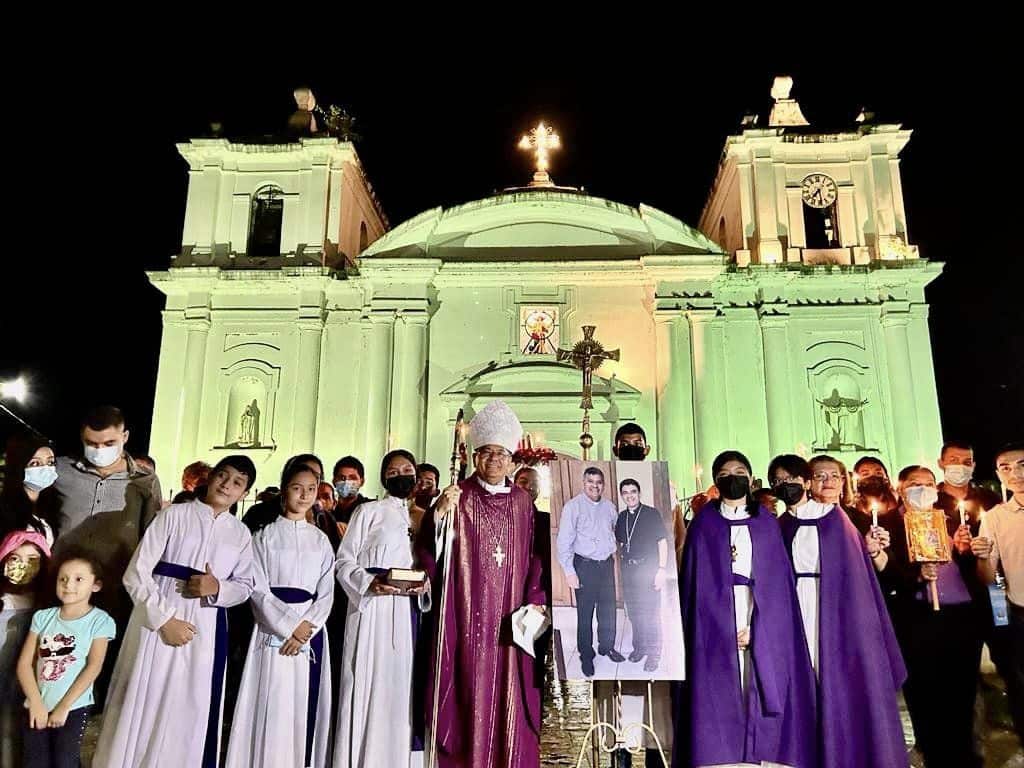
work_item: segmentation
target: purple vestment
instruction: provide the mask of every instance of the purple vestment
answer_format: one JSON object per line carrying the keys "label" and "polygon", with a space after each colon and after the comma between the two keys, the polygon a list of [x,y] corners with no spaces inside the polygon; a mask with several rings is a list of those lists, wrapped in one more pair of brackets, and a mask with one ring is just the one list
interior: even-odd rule
{"label": "purple vestment", "polygon": [[906,670],[870,557],[856,528],[842,511],[834,507],[830,512],[815,520],[798,520],[788,513],[780,519],[785,540],[789,548],[800,525],[812,525],[818,529],[820,559],[818,697],[818,732],[821,768],[900,768],[909,765],[898,708],[897,693],[906,678]]}
{"label": "purple vestment", "polygon": [[[744,521],[727,521],[720,513],[717,500],[702,508],[687,531],[680,577],[680,595],[686,645],[687,678],[677,712],[677,740],[673,764],[676,768],[767,761],[803,768],[816,768],[814,675],[804,637],[790,560],[775,516],[766,509]],[[748,526],[753,554],[751,580],[753,611],[750,624],[750,674],[746,693],[741,689],[734,600],[730,529],[735,523]]]}
{"label": "purple vestment", "polygon": [[[432,510],[425,513],[417,543],[417,555],[433,581],[434,647],[437,641],[436,618],[441,614],[446,625],[444,647],[441,653],[440,688],[436,735],[440,768],[534,768],[539,765],[540,700],[541,686],[535,660],[512,643],[511,614],[524,604],[546,605],[546,596],[541,585],[542,560],[536,555],[534,537],[534,509],[529,493],[513,485],[508,493],[489,494],[473,476],[460,484],[462,494],[455,520],[448,602],[441,607],[442,568],[436,557],[433,532],[435,527]],[[428,729],[432,715],[435,649],[432,645],[425,708]]]}

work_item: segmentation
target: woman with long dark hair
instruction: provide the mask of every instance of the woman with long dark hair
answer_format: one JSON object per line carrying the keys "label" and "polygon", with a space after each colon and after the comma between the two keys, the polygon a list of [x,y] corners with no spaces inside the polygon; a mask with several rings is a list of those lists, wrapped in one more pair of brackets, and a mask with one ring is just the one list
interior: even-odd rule
{"label": "woman with long dark hair", "polygon": [[293,462],[285,466],[280,482],[282,511],[276,520],[253,535],[255,586],[250,599],[256,622],[249,645],[233,720],[225,765],[229,768],[261,768],[265,766],[307,766],[319,768],[327,767],[331,701],[330,658],[324,624],[333,604],[335,556],[327,536],[307,519],[317,497],[319,477],[307,464]]}
{"label": "woman with long dark hair", "polygon": [[385,574],[389,568],[410,569],[413,564],[409,503],[416,485],[416,461],[410,452],[396,449],[385,456],[381,465],[381,482],[388,493],[382,500],[364,503],[354,512],[337,554],[337,578],[349,597],[341,671],[334,759],[334,768],[374,768],[379,765],[400,768],[422,764],[422,751],[414,751],[412,714],[416,709],[412,701],[415,618],[408,599],[388,583]]}
{"label": "woman with long dark hair", "polygon": [[2,494],[0,494],[0,539],[13,531],[34,531],[41,534],[51,547],[57,532],[57,494],[53,485],[57,477],[55,452],[46,438],[26,433],[13,435],[7,442],[5,457],[5,475]]}
{"label": "woman with long dark hair", "polygon": [[796,768],[816,768],[815,715],[814,677],[803,633],[792,568],[779,525],[771,511],[757,506],[751,495],[752,468],[748,459],[737,451],[725,451],[713,460],[713,476],[720,498],[705,505],[688,529],[683,555],[680,596],[686,644],[687,684],[681,697],[674,763],[678,767],[769,765]]}

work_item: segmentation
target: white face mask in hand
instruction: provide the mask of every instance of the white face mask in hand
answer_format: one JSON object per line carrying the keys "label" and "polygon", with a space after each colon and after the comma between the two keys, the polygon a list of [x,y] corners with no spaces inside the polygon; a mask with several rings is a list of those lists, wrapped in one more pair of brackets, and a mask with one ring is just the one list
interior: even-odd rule
{"label": "white face mask in hand", "polygon": [[933,508],[938,499],[938,494],[936,488],[931,486],[914,486],[906,490],[905,494],[907,502],[916,509],[923,510],[927,510]]}

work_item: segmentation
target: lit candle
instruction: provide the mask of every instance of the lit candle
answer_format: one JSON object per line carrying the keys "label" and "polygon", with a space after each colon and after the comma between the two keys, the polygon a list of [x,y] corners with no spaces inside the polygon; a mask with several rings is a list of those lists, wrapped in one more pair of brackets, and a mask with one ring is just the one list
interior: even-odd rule
{"label": "lit candle", "polygon": [[960,522],[961,526],[967,526],[967,520],[964,501],[962,499],[958,504],[959,511],[960,517]]}
{"label": "lit candle", "polygon": [[878,527],[878,502],[876,501],[872,503],[871,511],[872,519],[872,527]]}

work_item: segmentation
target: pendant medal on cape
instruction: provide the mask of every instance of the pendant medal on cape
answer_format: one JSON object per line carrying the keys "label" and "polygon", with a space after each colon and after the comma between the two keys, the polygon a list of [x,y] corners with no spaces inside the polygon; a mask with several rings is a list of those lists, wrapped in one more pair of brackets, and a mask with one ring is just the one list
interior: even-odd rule
{"label": "pendant medal on cape", "polygon": [[732,562],[736,562],[738,555],[737,549],[735,545],[731,545],[730,549],[731,553],[731,558]]}

